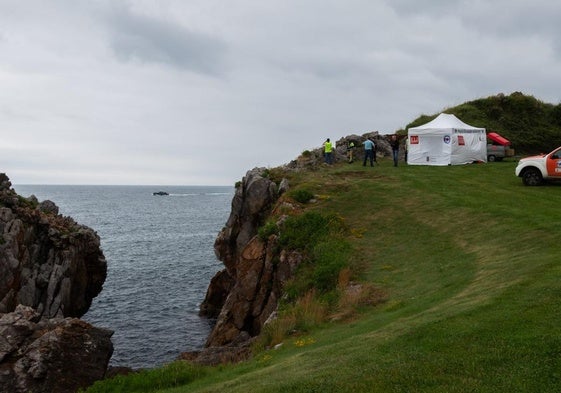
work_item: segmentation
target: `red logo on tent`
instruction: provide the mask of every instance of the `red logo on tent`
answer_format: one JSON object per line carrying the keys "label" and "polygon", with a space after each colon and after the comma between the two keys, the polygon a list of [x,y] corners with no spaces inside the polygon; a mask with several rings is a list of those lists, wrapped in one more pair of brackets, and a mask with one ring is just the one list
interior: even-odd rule
{"label": "red logo on tent", "polygon": [[418,135],[414,135],[410,136],[410,144],[419,144],[419,139]]}
{"label": "red logo on tent", "polygon": [[458,135],[458,145],[463,146],[465,145],[464,136],[462,135]]}

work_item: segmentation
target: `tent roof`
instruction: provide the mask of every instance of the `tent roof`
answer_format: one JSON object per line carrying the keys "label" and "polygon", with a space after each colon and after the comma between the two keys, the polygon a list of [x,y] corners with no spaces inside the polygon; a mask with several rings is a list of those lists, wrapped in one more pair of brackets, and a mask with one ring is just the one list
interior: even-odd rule
{"label": "tent roof", "polygon": [[484,130],[484,128],[475,127],[467,124],[463,122],[454,115],[442,113],[431,121],[423,125],[416,127],[411,128],[408,130],[430,130],[439,129],[437,130],[446,129],[472,130]]}

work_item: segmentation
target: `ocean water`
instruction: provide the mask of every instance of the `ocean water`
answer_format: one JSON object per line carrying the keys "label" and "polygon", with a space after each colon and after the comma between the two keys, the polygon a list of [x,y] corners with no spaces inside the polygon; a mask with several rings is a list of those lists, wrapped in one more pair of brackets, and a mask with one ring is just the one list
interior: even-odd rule
{"label": "ocean water", "polygon": [[[198,316],[199,305],[204,298],[210,279],[223,266],[216,258],[213,247],[215,237],[228,219],[234,187],[172,186],[161,187],[143,186],[69,186],[47,185],[14,185],[14,190],[24,197],[35,195],[40,201],[48,199],[56,203],[63,215],[72,217],[79,223],[90,227],[98,233],[108,265],[108,274],[101,293],[94,300],[89,312],[81,318],[96,326],[108,328],[114,331],[113,337],[114,351],[110,364],[114,366],[127,366],[135,368],[146,368],[158,366],[174,360],[181,352],[201,349],[210,331],[213,321]],[[170,196],[154,196],[153,192],[162,190],[168,192]]]}

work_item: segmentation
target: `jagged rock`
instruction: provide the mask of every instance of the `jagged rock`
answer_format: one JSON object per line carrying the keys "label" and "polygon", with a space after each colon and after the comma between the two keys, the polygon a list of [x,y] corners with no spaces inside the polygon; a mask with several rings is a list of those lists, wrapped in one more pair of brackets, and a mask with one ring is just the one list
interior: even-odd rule
{"label": "jagged rock", "polygon": [[59,214],[59,209],[57,205],[53,202],[49,200],[46,200],[39,203],[39,208],[42,212],[50,214],[57,215]]}
{"label": "jagged rock", "polygon": [[36,198],[21,198],[10,188],[11,184],[6,174],[0,174],[0,313],[12,312],[19,303],[33,307],[44,317],[79,317],[86,313],[90,306],[93,298],[99,294],[106,277],[107,265],[101,249],[99,236],[90,228],[80,225],[70,218],[58,215],[58,207],[51,201],[38,202]]}
{"label": "jagged rock", "polygon": [[66,318],[40,319],[40,315],[29,307],[19,305],[13,313],[0,314],[0,391],[18,393],[56,393],[75,392],[80,388],[85,388],[97,380],[102,379],[113,351],[113,347],[110,339],[112,332],[108,330],[97,328],[81,320],[74,318]]}
{"label": "jagged rock", "polygon": [[236,266],[237,258],[242,249],[257,232],[258,227],[263,224],[264,219],[267,217],[273,204],[276,200],[278,196],[277,189],[277,185],[269,179],[261,176],[265,169],[263,168],[254,168],[252,171],[248,171],[241,184],[236,190],[232,203],[231,213],[225,227],[222,230],[215,241],[214,248],[217,258],[223,262],[231,277],[236,277]]}
{"label": "jagged rock", "polygon": [[225,269],[220,271],[212,278],[204,301],[200,306],[199,315],[211,318],[217,318],[234,284],[234,279],[229,275],[227,270]]}
{"label": "jagged rock", "polygon": [[[297,252],[289,253],[278,251],[276,234],[263,241],[257,235],[257,230],[271,214],[279,197],[276,184],[269,179],[261,176],[262,170],[254,170],[247,173],[237,191],[232,203],[232,211],[225,227],[220,233],[215,243],[216,256],[225,263],[226,269],[218,273],[212,280],[201,308],[201,314],[217,318],[216,323],[205,344],[206,349],[220,347],[229,347],[226,353],[235,352],[233,343],[245,342],[243,337],[254,337],[259,334],[265,322],[277,308],[284,284],[294,273],[302,259]],[[289,189],[286,181],[282,188]]]}
{"label": "jagged rock", "polygon": [[106,277],[107,265],[100,247],[100,239],[92,229],[79,225],[69,217],[63,217],[58,214],[58,207],[51,201],[39,202],[36,197],[23,198],[15,193],[7,176],[0,173],[0,392],[73,392],[103,377],[113,350],[110,338],[113,332],[95,327],[76,318],[87,312],[93,299],[101,290]]}

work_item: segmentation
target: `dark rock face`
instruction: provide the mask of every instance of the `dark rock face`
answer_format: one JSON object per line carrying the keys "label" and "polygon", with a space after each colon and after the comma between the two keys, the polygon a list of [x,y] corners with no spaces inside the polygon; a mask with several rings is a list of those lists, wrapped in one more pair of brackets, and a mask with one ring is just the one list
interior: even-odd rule
{"label": "dark rock face", "polygon": [[94,297],[98,295],[106,278],[107,267],[98,236],[92,229],[78,224],[70,218],[59,215],[57,206],[51,201],[38,202],[34,196],[23,198],[15,193],[7,176],[0,173],[0,391],[20,393],[74,392],[104,377],[113,348],[110,338],[112,331],[97,328],[77,318],[86,313]]}
{"label": "dark rock face", "polygon": [[106,277],[107,264],[100,248],[99,236],[91,229],[78,224],[70,218],[58,215],[58,208],[52,201],[45,201],[39,204],[34,196],[26,199],[19,196],[10,188],[11,184],[5,174],[0,174],[0,313],[12,312],[18,304],[30,306],[46,317],[81,317],[89,308],[93,298],[99,294]]}
{"label": "dark rock face", "polygon": [[75,392],[90,385],[95,381],[103,378],[113,351],[113,347],[110,339],[112,332],[108,330],[97,328],[81,320],[74,318],[41,319],[38,313],[29,307],[19,305],[14,312],[0,315],[0,391],[18,393],[56,393]]}
{"label": "dark rock face", "polygon": [[[208,289],[206,298],[201,307],[201,314],[217,318],[216,325],[208,338],[204,349],[194,354],[185,354],[181,357],[203,364],[214,364],[222,362],[232,362],[247,359],[251,352],[248,348],[248,343],[259,334],[265,322],[277,308],[283,285],[294,273],[302,258],[298,253],[279,252],[275,235],[264,241],[257,236],[258,229],[271,214],[279,197],[279,187],[271,180],[262,176],[264,169],[254,169],[246,174],[237,190],[232,202],[232,209],[229,219],[215,241],[215,252],[226,268],[214,277]],[[288,190],[288,182],[282,181],[282,190]]]}

